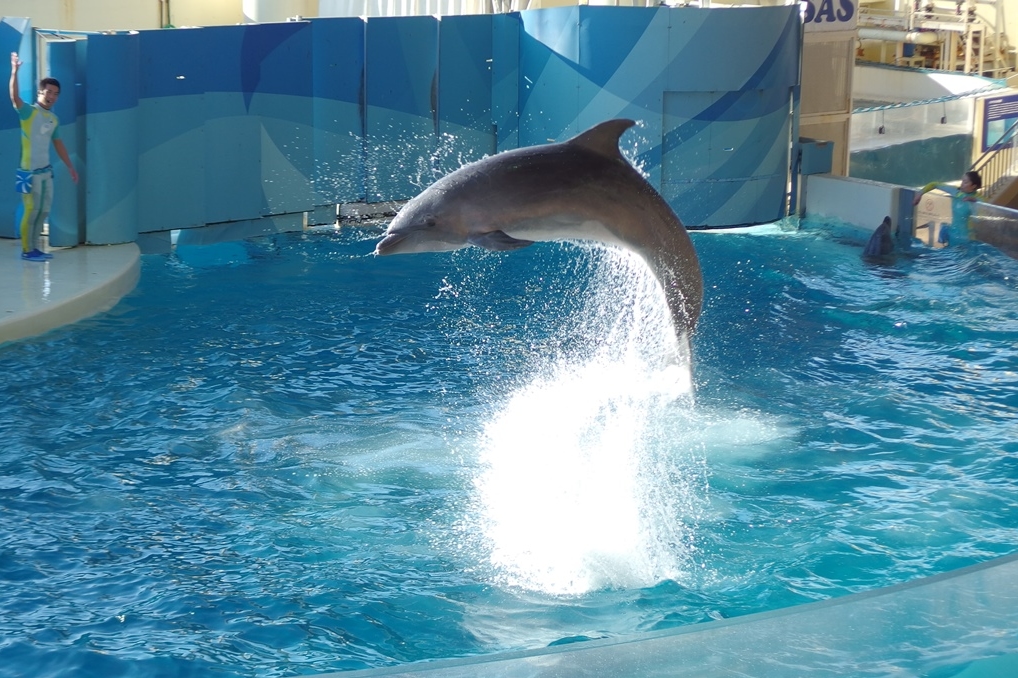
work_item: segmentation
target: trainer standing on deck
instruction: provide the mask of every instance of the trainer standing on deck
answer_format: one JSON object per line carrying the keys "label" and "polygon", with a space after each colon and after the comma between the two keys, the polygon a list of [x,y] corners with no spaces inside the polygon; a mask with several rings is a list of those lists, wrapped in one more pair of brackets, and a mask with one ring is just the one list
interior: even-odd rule
{"label": "trainer standing on deck", "polygon": [[22,194],[22,203],[17,216],[22,246],[21,258],[30,261],[45,261],[53,256],[40,250],[42,228],[51,208],[53,196],[53,169],[50,163],[49,147],[51,143],[60,158],[66,165],[74,182],[79,179],[65,146],[58,136],[58,118],[51,110],[60,93],[60,84],[56,79],[46,78],[40,81],[36,104],[28,105],[19,97],[17,76],[21,63],[16,52],[11,55],[11,72],[9,90],[11,100],[20,117],[21,137],[21,159],[17,175],[16,190]]}

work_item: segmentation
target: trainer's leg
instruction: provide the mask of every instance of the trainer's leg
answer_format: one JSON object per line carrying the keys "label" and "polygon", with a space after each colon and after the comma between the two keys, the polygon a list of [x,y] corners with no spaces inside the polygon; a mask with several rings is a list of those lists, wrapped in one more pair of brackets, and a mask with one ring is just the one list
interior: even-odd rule
{"label": "trainer's leg", "polygon": [[51,171],[37,175],[40,194],[39,199],[39,209],[37,218],[33,224],[32,233],[32,249],[41,251],[41,240],[43,227],[51,211],[53,199],[53,175]]}
{"label": "trainer's leg", "polygon": [[23,254],[33,250],[32,233],[39,214],[41,191],[37,176],[32,176],[32,192],[22,194],[22,200],[18,210],[17,219]]}
{"label": "trainer's leg", "polygon": [[39,250],[43,226],[52,204],[52,176],[48,174],[37,174],[32,177],[32,189],[30,193],[22,195],[22,202],[19,223],[23,252],[27,253],[34,250]]}

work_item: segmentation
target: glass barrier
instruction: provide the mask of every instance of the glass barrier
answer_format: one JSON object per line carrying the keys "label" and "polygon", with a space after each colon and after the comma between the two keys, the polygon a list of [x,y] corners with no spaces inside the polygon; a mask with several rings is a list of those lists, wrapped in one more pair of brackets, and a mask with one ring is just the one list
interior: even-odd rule
{"label": "glass barrier", "polygon": [[978,203],[974,208],[970,223],[973,238],[994,246],[1014,258],[1018,258],[1018,210],[1011,209],[986,203]]}
{"label": "glass barrier", "polygon": [[865,109],[858,109],[852,114],[850,148],[855,151],[877,148],[917,140],[959,135],[971,135],[973,131],[975,98],[962,98],[891,105]]}
{"label": "glass barrier", "polygon": [[889,676],[977,676],[1018,675],[1018,553],[959,570],[869,592],[753,615],[629,637],[588,642],[533,651],[413,664],[407,666],[330,674],[335,678],[363,678],[382,676],[427,676],[431,678],[473,678],[480,675],[504,678],[625,677],[638,678],[688,676]]}

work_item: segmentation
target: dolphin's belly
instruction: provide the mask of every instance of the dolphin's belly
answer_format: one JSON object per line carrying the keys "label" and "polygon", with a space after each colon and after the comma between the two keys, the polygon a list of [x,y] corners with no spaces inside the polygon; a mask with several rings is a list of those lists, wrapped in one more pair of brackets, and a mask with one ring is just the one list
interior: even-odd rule
{"label": "dolphin's belly", "polygon": [[536,241],[584,240],[593,240],[619,246],[626,246],[605,224],[597,220],[559,215],[559,216],[522,220],[503,227],[502,231],[516,239]]}

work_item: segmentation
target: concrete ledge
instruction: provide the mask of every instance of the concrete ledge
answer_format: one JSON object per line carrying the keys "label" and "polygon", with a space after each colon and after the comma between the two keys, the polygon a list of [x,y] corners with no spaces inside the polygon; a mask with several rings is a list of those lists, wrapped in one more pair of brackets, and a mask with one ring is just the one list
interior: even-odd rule
{"label": "concrete ledge", "polygon": [[890,216],[896,228],[902,220],[902,213],[911,210],[911,204],[907,206],[910,210],[900,210],[899,192],[903,187],[891,184],[829,175],[811,175],[806,178],[805,201],[805,217],[833,218],[869,231],[875,230],[885,216]]}
{"label": "concrete ledge", "polygon": [[54,259],[46,262],[29,262],[20,259],[20,240],[0,240],[0,287],[5,293],[0,298],[0,344],[44,333],[110,309],[125,295],[134,289],[140,277],[140,251],[135,243],[105,246],[82,246],[74,248],[53,250]]}

